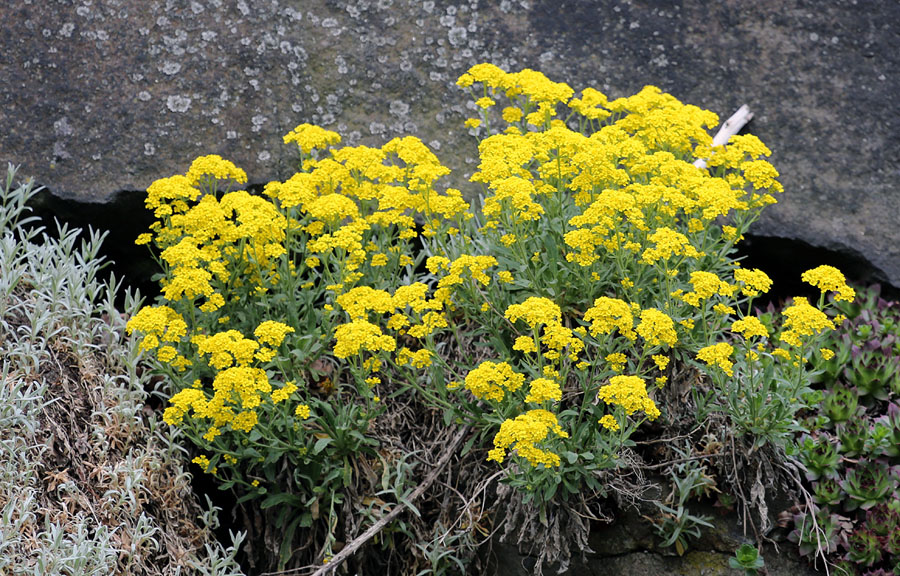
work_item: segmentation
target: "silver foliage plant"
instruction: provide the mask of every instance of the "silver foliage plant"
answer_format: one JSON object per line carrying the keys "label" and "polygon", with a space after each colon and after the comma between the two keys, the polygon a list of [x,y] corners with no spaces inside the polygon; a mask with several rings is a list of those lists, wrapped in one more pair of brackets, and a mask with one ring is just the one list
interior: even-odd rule
{"label": "silver foliage plant", "polygon": [[57,235],[50,235],[29,213],[28,202],[38,191],[31,181],[17,183],[15,167],[8,166],[5,182],[0,181],[0,575],[135,574],[234,576],[242,574],[235,557],[245,534],[232,532],[229,547],[216,541],[211,531],[218,526],[217,510],[209,501],[203,509],[191,493],[183,450],[174,443],[170,427],[159,426],[154,415],[143,412],[149,388],[139,366],[139,353],[135,342],[124,335],[125,317],[139,306],[140,295],[124,292],[124,315],[114,305],[122,283],[114,277],[101,279],[102,259],[98,254],[105,234],[57,225]]}

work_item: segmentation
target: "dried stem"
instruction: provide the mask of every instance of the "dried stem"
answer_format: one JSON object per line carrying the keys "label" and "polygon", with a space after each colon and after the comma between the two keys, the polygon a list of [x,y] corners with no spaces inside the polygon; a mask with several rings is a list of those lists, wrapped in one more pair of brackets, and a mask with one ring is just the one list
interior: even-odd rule
{"label": "dried stem", "polygon": [[[729,119],[724,122],[713,139],[712,146],[722,146],[726,144],[731,137],[735,135],[753,118],[753,114],[749,109],[746,104],[740,107]],[[705,168],[707,165],[705,159],[697,159],[693,164],[699,168]]]}
{"label": "dried stem", "polygon": [[[313,572],[312,576],[324,576],[334,571],[360,548],[395,519],[408,507],[407,503],[415,500],[425,492],[437,478],[455,453],[457,448],[470,428],[465,426],[460,428],[435,465],[433,469],[419,486],[402,502],[398,503],[391,511],[376,522],[361,535],[357,537],[326,563]],[[300,571],[290,570],[291,571],[271,572],[266,576],[296,574]]]}

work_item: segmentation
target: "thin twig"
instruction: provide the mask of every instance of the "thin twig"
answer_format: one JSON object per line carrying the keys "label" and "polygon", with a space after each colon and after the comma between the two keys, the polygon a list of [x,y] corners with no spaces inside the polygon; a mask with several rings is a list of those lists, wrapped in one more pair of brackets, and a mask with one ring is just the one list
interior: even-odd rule
{"label": "thin twig", "polygon": [[824,548],[822,544],[824,534],[824,530],[819,527],[816,516],[818,510],[810,493],[804,486],[796,466],[793,462],[789,462],[790,466],[783,464],[777,464],[780,468],[788,473],[805,500],[805,506],[808,511],[807,517],[811,520],[814,532],[816,536],[816,553],[814,558],[821,557],[824,565],[826,576],[830,574],[827,554],[829,546],[826,541]]}
{"label": "thin twig", "polygon": [[634,442],[635,445],[650,445],[662,443],[669,444],[681,439],[690,438],[703,427],[703,425],[699,425],[686,434],[669,437],[639,441]]}
{"label": "thin twig", "polygon": [[718,453],[711,454],[704,454],[668,461],[653,465],[632,464],[634,468],[639,468],[645,470],[652,470],[662,468],[676,464],[724,456],[724,454]]}
{"label": "thin twig", "polygon": [[[731,137],[735,135],[753,118],[753,114],[747,105],[742,105],[730,118],[724,122],[713,139],[712,146],[722,146],[726,144]],[[697,159],[693,164],[699,168],[706,168],[707,164],[705,159]]]}
{"label": "thin twig", "polygon": [[[469,429],[464,426],[459,429],[455,436],[441,456],[434,468],[419,486],[404,501],[399,503],[387,514],[381,518],[362,534],[353,540],[338,553],[315,571],[311,576],[324,576],[335,570],[361,547],[394,520],[407,508],[409,503],[415,500],[429,488],[455,453],[458,446],[465,436]],[[298,572],[300,571],[286,571],[267,573],[271,576],[279,575],[281,576]]]}
{"label": "thin twig", "polygon": [[731,445],[731,455],[733,470],[735,481],[735,485],[738,491],[741,504],[743,519],[743,529],[745,537],[746,535],[746,527],[748,523],[753,531],[757,543],[761,540],[759,532],[756,527],[756,523],[754,522],[752,517],[749,513],[749,508],[747,499],[743,491],[741,483],[741,479],[737,464],[736,455],[736,451],[733,433],[729,437]]}

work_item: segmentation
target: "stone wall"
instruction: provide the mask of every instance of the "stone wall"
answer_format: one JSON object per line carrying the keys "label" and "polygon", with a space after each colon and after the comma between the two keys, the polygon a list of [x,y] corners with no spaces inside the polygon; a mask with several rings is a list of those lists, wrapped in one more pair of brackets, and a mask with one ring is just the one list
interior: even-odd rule
{"label": "stone wall", "polygon": [[356,0],[5,0],[0,6],[0,162],[13,162],[61,197],[104,202],[119,190],[140,191],[156,178],[184,171],[195,156],[215,152],[237,162],[255,183],[289,176],[295,158],[280,137],[301,122],[317,123],[342,133],[347,144],[379,144],[396,135],[415,133],[434,148],[444,161],[457,169],[456,185],[471,171],[476,147],[460,123],[469,115],[466,96],[454,86],[455,79],[471,65],[487,60],[507,69],[534,68],[577,89],[591,84],[613,97],[628,95],[651,83],[687,102],[716,111],[723,119],[744,102],[756,113],[748,129],[769,144],[787,192],[754,229],[758,234],[795,239],[867,259],[882,278],[900,286],[900,139],[897,135],[900,47],[898,2],[789,0],[703,2],[531,0],[474,1]]}

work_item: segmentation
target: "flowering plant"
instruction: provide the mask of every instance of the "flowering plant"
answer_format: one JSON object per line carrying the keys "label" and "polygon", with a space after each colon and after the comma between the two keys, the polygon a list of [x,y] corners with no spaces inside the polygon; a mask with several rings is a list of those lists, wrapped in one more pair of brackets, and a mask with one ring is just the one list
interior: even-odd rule
{"label": "flowering plant", "polygon": [[[391,433],[419,419],[434,441],[443,425],[460,424],[473,429],[463,453],[476,471],[499,467],[511,487],[512,506],[533,507],[541,524],[548,526],[548,509],[559,503],[595,501],[615,489],[611,474],[642,459],[632,436],[648,422],[658,430],[676,425],[677,402],[667,407],[661,399],[692,401],[697,408],[693,425],[718,414],[756,446],[784,447],[807,382],[806,363],[819,350],[816,341],[834,325],[816,306],[796,297],[777,338],[752,312],[752,300],[772,285],[763,271],[742,269],[734,257],[735,244],[782,189],[766,148],[754,135],[734,136],[726,146],[713,146],[708,130],[719,122],[715,114],[683,103],[653,87],[613,101],[591,87],[579,93],[532,70],[510,73],[484,63],[463,74],[457,85],[472,90],[481,116],[465,123],[479,140],[479,166],[471,178],[484,198],[476,211],[461,192],[438,184],[449,171],[423,143],[414,137],[397,138],[380,147],[338,147],[340,135],[305,123],[284,137],[300,151],[299,170],[288,179],[268,183],[259,195],[231,188],[246,181],[245,172],[218,156],[198,157],[185,174],[156,181],[148,190],[147,205],[159,220],[137,242],[153,244],[163,268],[161,303],[141,310],[127,326],[143,335],[142,349],[154,353],[173,390],[164,416],[202,452],[194,460],[205,471],[276,513],[281,539],[279,568],[291,559],[298,529],[314,536],[304,561],[330,559],[338,542],[360,532],[363,524],[346,520],[361,509],[374,520],[388,509],[385,493],[402,502],[414,482],[403,466],[415,443]],[[853,296],[839,272],[819,268],[804,274],[804,280],[849,300]],[[459,475],[473,495],[486,489],[482,477]]]}

